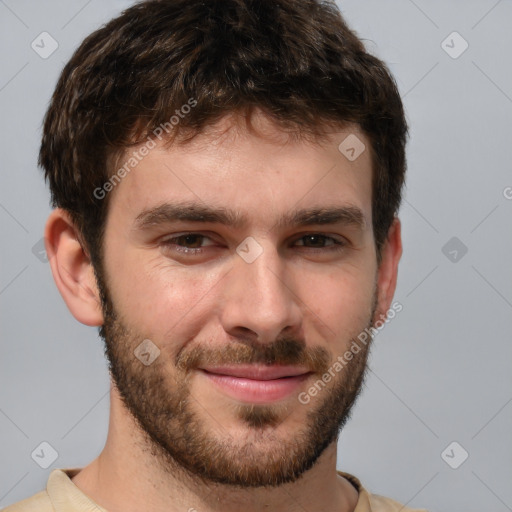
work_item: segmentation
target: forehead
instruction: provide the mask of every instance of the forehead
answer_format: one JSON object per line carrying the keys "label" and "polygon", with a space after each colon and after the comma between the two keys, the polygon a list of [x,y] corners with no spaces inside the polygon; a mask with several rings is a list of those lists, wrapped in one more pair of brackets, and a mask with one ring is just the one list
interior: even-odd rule
{"label": "forehead", "polygon": [[[141,213],[164,203],[180,200],[233,210],[246,220],[252,214],[259,216],[310,206],[352,204],[363,211],[367,220],[371,219],[371,180],[372,172],[371,153],[368,139],[357,126],[349,125],[327,134],[320,141],[294,137],[264,116],[255,116],[250,130],[237,118],[226,116],[217,123],[208,127],[186,144],[177,143],[169,145],[159,140],[133,168],[112,191],[110,210],[121,209],[134,220]],[[352,161],[343,151],[346,140],[358,143],[357,151],[366,148]],[[125,153],[120,165],[126,163],[144,144]]]}

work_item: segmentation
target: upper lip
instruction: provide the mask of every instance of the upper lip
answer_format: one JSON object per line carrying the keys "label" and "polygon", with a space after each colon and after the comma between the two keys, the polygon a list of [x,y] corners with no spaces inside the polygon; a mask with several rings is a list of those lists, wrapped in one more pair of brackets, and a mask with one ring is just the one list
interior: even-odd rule
{"label": "upper lip", "polygon": [[246,378],[256,380],[271,380],[286,377],[294,377],[310,373],[310,371],[304,367],[288,366],[276,366],[252,365],[221,366],[200,368],[201,370],[220,375],[224,375],[242,378]]}

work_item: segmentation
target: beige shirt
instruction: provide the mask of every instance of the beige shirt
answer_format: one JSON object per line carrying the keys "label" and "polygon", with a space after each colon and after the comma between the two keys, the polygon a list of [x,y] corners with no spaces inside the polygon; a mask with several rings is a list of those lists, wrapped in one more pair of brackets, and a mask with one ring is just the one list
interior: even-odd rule
{"label": "beige shirt", "polygon": [[[79,472],[82,468],[73,468],[71,469],[54,469],[49,476],[46,489],[30,497],[4,508],[0,512],[108,512],[86,495],[72,482],[71,478]],[[368,493],[357,478],[344,472],[338,471],[339,474],[351,482],[358,491],[359,495],[358,501],[354,512],[428,512],[423,509],[413,509],[406,507],[391,499]]]}

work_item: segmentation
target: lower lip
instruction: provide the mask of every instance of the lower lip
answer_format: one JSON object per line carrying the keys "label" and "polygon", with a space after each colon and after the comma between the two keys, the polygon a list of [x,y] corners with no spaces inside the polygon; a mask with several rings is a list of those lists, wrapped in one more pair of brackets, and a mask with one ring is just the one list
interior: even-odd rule
{"label": "lower lip", "polygon": [[301,385],[310,375],[309,373],[298,376],[269,380],[256,380],[225,375],[215,374],[202,370],[200,371],[213,383],[225,393],[235,399],[246,402],[258,404],[274,402],[287,397],[298,390]]}

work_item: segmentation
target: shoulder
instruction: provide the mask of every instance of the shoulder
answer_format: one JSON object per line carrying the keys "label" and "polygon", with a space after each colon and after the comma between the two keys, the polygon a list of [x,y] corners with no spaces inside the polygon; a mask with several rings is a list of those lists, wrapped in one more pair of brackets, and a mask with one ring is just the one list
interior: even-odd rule
{"label": "shoulder", "polygon": [[30,497],[24,499],[8,506],[0,510],[0,512],[55,512],[50,499],[46,491],[41,491],[36,494]]}
{"label": "shoulder", "polygon": [[359,495],[359,499],[356,508],[354,512],[429,512],[425,509],[416,509],[410,508],[390,498],[379,495],[372,494],[365,489],[358,478],[348,473],[340,471],[337,471],[338,474],[348,480],[357,490]]}
{"label": "shoulder", "polygon": [[425,509],[414,509],[407,507],[396,501],[390,498],[378,495],[373,494],[369,494],[369,500],[371,504],[371,510],[377,512],[429,512]]}

